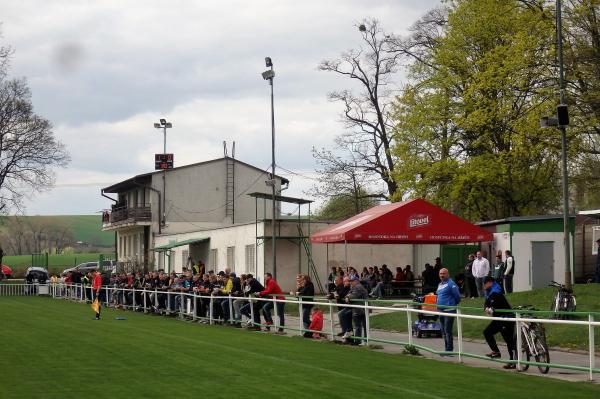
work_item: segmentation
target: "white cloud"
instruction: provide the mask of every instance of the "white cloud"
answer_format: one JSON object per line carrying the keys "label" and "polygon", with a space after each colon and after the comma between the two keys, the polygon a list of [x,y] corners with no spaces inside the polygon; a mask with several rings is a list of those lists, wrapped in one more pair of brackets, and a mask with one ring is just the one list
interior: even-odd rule
{"label": "white cloud", "polygon": [[[73,159],[68,171],[58,171],[57,189],[36,197],[28,205],[31,213],[90,213],[108,205],[108,201],[99,196],[99,187],[73,185],[113,182],[153,169],[153,153],[162,151],[162,137],[151,125],[161,117],[167,117],[175,126],[167,132],[168,152],[175,152],[175,163],[181,165],[222,156],[222,140],[236,141],[236,157],[260,167],[270,164],[270,119],[269,86],[260,78],[266,54],[273,58],[277,75],[275,80],[277,163],[287,168],[309,173],[315,169],[310,150],[312,146],[331,146],[333,137],[344,127],[338,122],[340,106],[326,102],[326,92],[349,85],[346,80],[315,70],[318,62],[359,44],[360,38],[353,25],[365,17],[377,17],[387,31],[402,33],[424,12],[437,4],[437,0],[307,1],[165,1],[69,0],[46,2],[24,0],[3,6],[3,43],[16,48],[11,75],[28,77],[36,111],[54,123],[56,134],[68,147]],[[309,182],[295,177],[287,194],[300,195]]]}

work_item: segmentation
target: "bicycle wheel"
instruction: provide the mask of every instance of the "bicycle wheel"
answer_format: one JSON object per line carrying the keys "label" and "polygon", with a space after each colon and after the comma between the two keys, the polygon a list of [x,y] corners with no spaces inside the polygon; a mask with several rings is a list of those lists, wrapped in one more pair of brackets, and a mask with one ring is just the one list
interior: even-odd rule
{"label": "bicycle wheel", "polygon": [[[527,342],[525,337],[522,333],[521,346],[522,356],[522,360],[527,360],[525,361],[529,362],[531,358],[531,354],[529,350]],[[523,363],[521,365],[521,371],[527,371],[529,367],[529,364]]]}
{"label": "bicycle wheel", "polygon": [[567,309],[567,311],[574,312],[576,311],[576,298],[574,295],[570,295],[568,298]]}
{"label": "bicycle wheel", "polygon": [[[536,329],[536,335],[535,333],[534,343],[537,353],[535,357],[536,362],[550,364],[550,359],[549,352],[544,338],[543,337],[542,332]],[[538,365],[538,368],[541,373],[544,374],[548,373],[550,367],[547,365]]]}

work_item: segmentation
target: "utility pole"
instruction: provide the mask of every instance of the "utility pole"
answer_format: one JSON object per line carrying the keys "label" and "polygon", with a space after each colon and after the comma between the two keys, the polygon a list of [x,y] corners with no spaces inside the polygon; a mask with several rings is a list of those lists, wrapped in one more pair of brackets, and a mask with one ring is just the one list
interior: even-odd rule
{"label": "utility pole", "polygon": [[274,279],[277,279],[276,269],[276,203],[275,196],[276,198],[275,157],[275,133],[274,110],[274,99],[273,82],[275,75],[272,61],[270,57],[265,57],[265,63],[270,69],[262,73],[263,79],[268,80],[269,82],[271,93],[271,118],[272,164],[272,174],[270,182],[268,183],[272,188],[272,262],[273,266],[272,273]]}
{"label": "utility pole", "polygon": [[560,104],[557,109],[558,124],[562,139],[562,178],[563,200],[563,226],[564,230],[565,264],[565,285],[567,289],[572,289],[572,284],[570,230],[569,225],[569,201],[568,178],[567,153],[567,146],[566,127],[569,123],[565,95],[564,69],[563,58],[562,19],[562,7],[561,0],[556,0],[556,26],[559,72],[559,86]]}

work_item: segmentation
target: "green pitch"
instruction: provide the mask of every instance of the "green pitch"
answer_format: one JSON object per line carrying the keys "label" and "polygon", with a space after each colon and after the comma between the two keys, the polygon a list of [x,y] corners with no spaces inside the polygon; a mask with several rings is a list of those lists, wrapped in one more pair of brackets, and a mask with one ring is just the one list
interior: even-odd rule
{"label": "green pitch", "polygon": [[[89,305],[36,297],[0,297],[0,335],[2,342],[0,353],[0,398],[117,398],[200,397],[223,398],[422,398],[539,398],[560,397],[572,399],[600,397],[600,386],[584,383],[571,383],[495,370],[474,368],[408,356],[379,353],[366,348],[347,347],[324,342],[314,342],[298,337],[284,337],[224,327],[187,323],[168,318],[104,309],[102,321],[92,321],[93,313]],[[127,320],[115,320],[121,315]]]}

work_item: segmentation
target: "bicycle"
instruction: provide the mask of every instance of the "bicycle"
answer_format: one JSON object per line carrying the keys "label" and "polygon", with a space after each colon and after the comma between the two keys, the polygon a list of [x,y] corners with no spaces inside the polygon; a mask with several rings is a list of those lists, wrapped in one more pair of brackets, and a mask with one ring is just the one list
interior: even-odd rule
{"label": "bicycle", "polygon": [[555,295],[550,310],[556,312],[553,318],[562,319],[568,319],[569,315],[558,313],[561,312],[574,312],[576,309],[576,298],[573,293],[572,289],[568,289],[562,284],[558,283],[552,280],[548,286],[559,288]]}
{"label": "bicycle", "polygon": [[[521,322],[521,332],[517,332],[521,334],[521,350],[528,363],[533,355],[537,363],[543,363],[550,364],[550,359],[549,352],[546,341],[545,327],[542,323],[534,322]],[[547,365],[538,364],[537,367],[542,374],[547,374],[550,367]],[[525,310],[534,311],[535,309],[529,305],[525,305],[515,308],[515,310]],[[536,318],[532,313],[525,312],[520,315],[525,316],[528,318]],[[521,371],[526,371],[529,367],[529,363],[521,364]]]}

